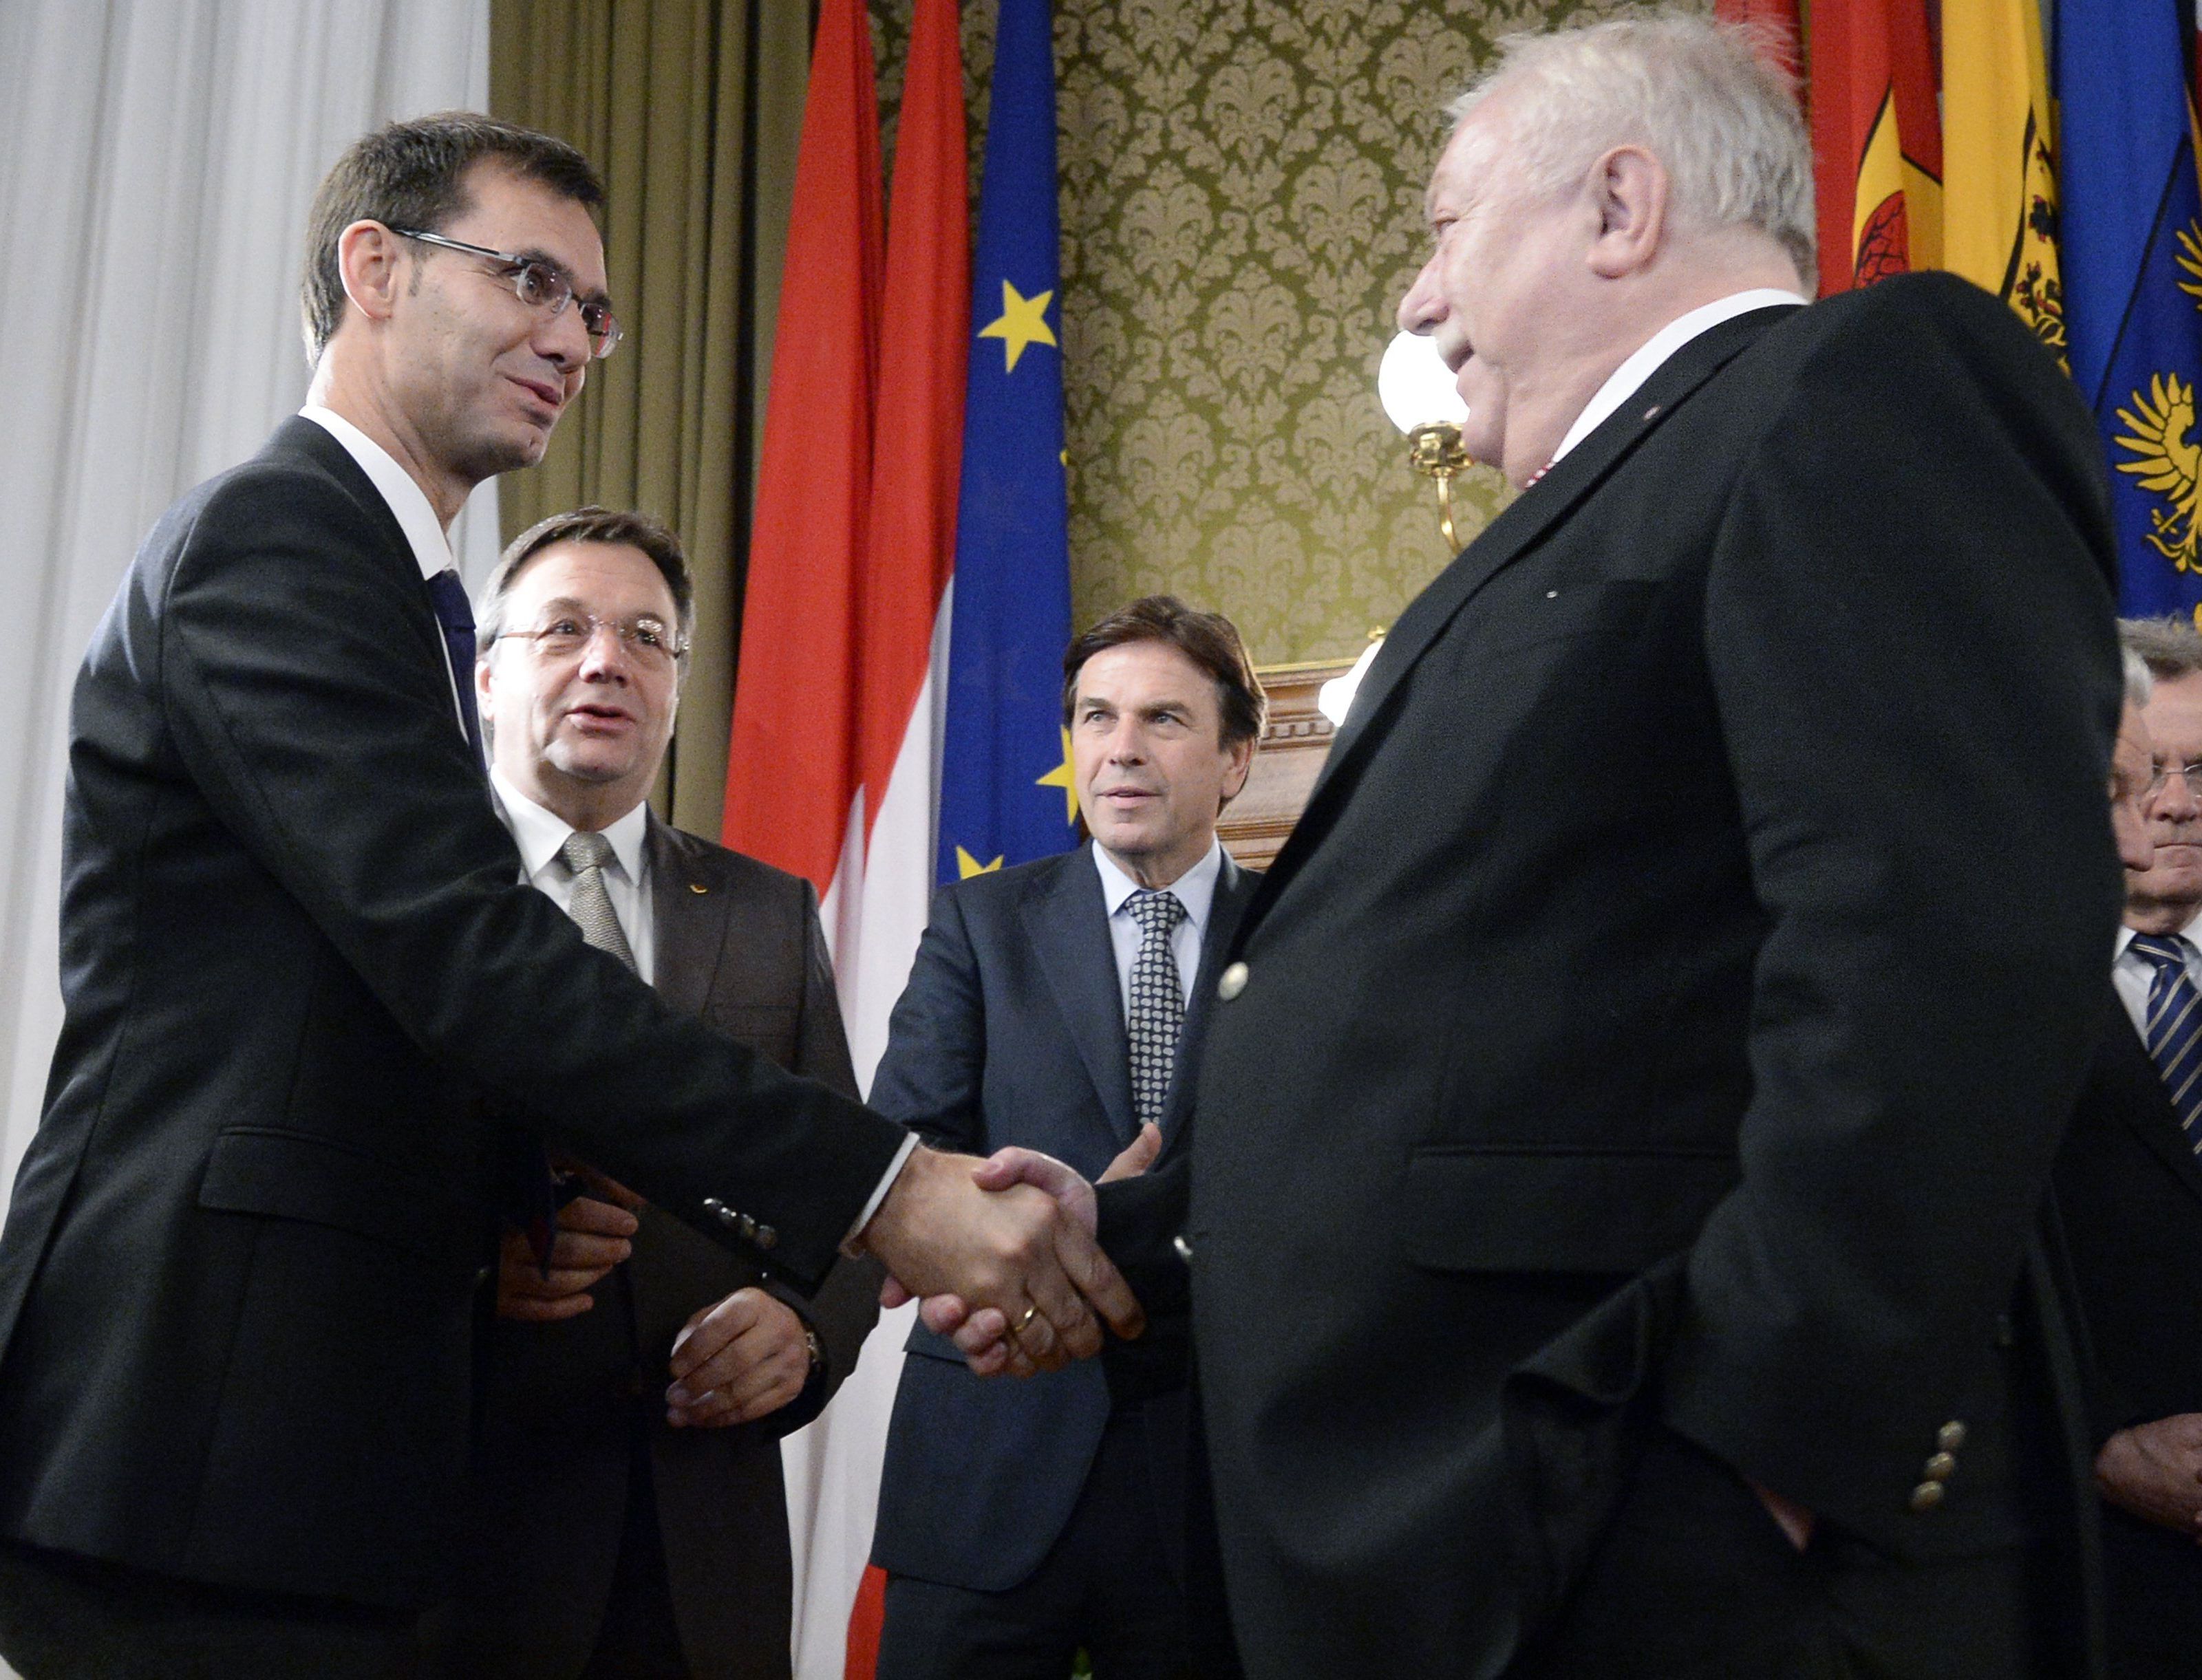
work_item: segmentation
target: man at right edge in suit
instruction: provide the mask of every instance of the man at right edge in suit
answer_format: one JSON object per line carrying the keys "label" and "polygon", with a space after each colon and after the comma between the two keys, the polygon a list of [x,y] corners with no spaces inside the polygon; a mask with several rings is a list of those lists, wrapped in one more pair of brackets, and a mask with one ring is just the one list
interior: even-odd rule
{"label": "man at right edge in suit", "polygon": [[[2052,1347],[2016,1292],[2048,1174],[2097,1033],[2120,890],[2102,796],[2121,691],[2110,603],[2113,554],[2098,437],[2066,378],[2005,305],[1948,275],[1905,276],[1805,306],[1814,256],[1810,150],[1793,97],[1739,32],[1663,15],[1515,40],[1460,102],[1425,201],[1434,249],[1398,310],[1457,372],[1469,451],[1522,492],[1397,620],[1222,969],[1199,1073],[1189,1167],[1101,1187],[1102,1239],[1145,1300],[1189,1262],[1198,1372],[1230,1617],[1245,1670],[1261,1680],[1498,1676],[1640,1680],[1852,1674],[1983,1680],[2075,1671],[2074,1572],[2043,1566],[2081,1523],[2075,1456],[2050,1404]],[[982,1368],[998,1358],[998,1314],[974,1313],[957,1334]],[[1011,1156],[990,1181],[1019,1172],[1082,1200],[1057,1170]]]}
{"label": "man at right edge in suit", "polygon": [[1019,1325],[1019,1364],[1049,1367],[1100,1341],[1081,1289],[1130,1330],[1139,1313],[1082,1228],[1038,1191],[986,1195],[969,1171],[840,1093],[795,1077],[665,1002],[521,878],[518,852],[492,811],[469,680],[476,638],[445,533],[476,482],[537,461],[592,361],[617,344],[589,164],[566,144],[491,118],[456,112],[387,126],[350,148],[315,194],[303,291],[313,377],[308,402],[256,458],[188,493],[154,528],[94,636],[73,698],[65,819],[60,976],[67,1013],[42,1113],[0,1235],[0,1651],[26,1676],[410,1676],[415,1611],[440,1595],[468,1427],[472,1307],[500,1212],[549,1206],[542,1144],[568,1152],[808,1294],[843,1251],[868,1250],[916,1288],[971,1287]]}
{"label": "man at right edge in suit", "polygon": [[2130,685],[2113,769],[2113,790],[2140,804],[2144,823],[2121,822],[2127,855],[2127,907],[2111,978],[2116,997],[2054,1175],[2055,1201],[2093,1356],[2087,1388],[2097,1484],[2105,1501],[2103,1544],[2110,1672],[2120,1680],[2182,1680],[2202,1673],[2202,634],[2181,620],[2124,623]]}

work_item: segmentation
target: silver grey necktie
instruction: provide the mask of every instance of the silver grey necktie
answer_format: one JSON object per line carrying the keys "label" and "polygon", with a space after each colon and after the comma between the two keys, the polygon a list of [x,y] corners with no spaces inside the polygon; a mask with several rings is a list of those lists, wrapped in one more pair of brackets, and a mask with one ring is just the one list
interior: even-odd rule
{"label": "silver grey necktie", "polygon": [[1176,1049],[1184,1019],[1184,991],[1173,948],[1172,933],[1188,913],[1181,902],[1169,890],[1136,891],[1125,903],[1141,930],[1141,941],[1133,965],[1127,1028],[1130,1067],[1136,1121],[1161,1123],[1170,1085]]}
{"label": "silver grey necktie", "polygon": [[560,855],[574,880],[568,910],[589,945],[614,955],[633,972],[637,963],[610,901],[604,879],[603,868],[615,856],[611,843],[601,833],[575,830],[562,844]]}

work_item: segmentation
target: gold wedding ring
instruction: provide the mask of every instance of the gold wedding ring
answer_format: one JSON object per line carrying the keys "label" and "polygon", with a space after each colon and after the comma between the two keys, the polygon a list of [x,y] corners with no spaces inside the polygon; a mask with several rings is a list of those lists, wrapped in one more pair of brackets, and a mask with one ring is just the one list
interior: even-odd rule
{"label": "gold wedding ring", "polygon": [[1034,1302],[1029,1305],[1022,1315],[1011,1328],[1011,1336],[1020,1336],[1039,1313],[1038,1303]]}

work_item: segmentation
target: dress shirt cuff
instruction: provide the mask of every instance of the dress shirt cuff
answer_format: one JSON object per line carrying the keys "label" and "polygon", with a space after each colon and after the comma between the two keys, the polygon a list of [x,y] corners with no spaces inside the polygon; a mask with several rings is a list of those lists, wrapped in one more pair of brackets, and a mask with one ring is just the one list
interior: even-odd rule
{"label": "dress shirt cuff", "polygon": [[891,1190],[920,1141],[914,1132],[907,1137],[892,1159],[876,1187],[842,1241],[839,1250],[845,1257],[857,1258],[863,1251],[857,1246],[859,1237]]}

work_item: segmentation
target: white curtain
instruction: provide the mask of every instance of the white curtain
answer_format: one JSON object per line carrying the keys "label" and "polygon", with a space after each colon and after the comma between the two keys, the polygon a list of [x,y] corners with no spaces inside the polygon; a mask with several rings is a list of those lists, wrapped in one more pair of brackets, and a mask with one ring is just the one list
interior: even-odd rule
{"label": "white curtain", "polygon": [[[168,502],[196,482],[250,455],[306,388],[297,297],[306,211],[315,186],[349,141],[391,118],[487,103],[489,0],[0,0],[0,321],[6,373],[0,391],[0,581],[11,620],[13,728],[0,731],[0,1207],[36,1122],[60,1011],[56,948],[61,807],[68,695],[82,650],[141,535]],[[470,581],[480,581],[497,552],[494,485],[484,486],[453,535]]]}

